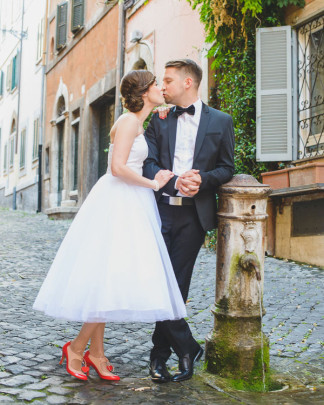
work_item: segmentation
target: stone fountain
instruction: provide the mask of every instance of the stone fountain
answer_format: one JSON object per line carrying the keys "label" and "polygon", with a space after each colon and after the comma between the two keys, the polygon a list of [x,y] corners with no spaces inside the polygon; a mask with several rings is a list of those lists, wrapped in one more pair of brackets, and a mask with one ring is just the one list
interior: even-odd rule
{"label": "stone fountain", "polygon": [[269,186],[261,184],[252,176],[242,174],[236,176],[228,183],[220,187],[219,194],[216,282],[216,295],[215,306],[212,310],[214,314],[214,330],[206,337],[206,356],[207,370],[222,377],[240,381],[248,385],[263,384],[264,389],[269,367],[269,344],[262,331],[262,317],[265,313],[262,302],[263,296],[264,264],[266,215],[267,198],[271,191]]}

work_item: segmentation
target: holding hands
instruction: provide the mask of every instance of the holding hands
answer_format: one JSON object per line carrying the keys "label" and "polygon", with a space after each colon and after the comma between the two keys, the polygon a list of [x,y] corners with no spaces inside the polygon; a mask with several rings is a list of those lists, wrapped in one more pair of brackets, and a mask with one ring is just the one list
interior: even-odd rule
{"label": "holding hands", "polygon": [[178,178],[175,185],[176,189],[177,189],[184,195],[188,197],[192,197],[196,195],[198,193],[201,182],[201,177],[199,174],[199,170],[193,169],[192,169],[179,176]]}
{"label": "holding hands", "polygon": [[158,182],[159,186],[159,190],[160,189],[166,185],[173,176],[174,178],[174,173],[169,170],[160,170],[160,171],[156,173],[154,180]]}
{"label": "holding hands", "polygon": [[[178,190],[184,195],[188,197],[194,197],[198,192],[200,187],[201,181],[201,177],[199,174],[199,170],[192,169],[179,176],[174,187]],[[155,176],[154,180],[159,184],[159,190],[163,187],[168,183],[170,179],[174,177],[174,173],[169,170],[160,170]]]}

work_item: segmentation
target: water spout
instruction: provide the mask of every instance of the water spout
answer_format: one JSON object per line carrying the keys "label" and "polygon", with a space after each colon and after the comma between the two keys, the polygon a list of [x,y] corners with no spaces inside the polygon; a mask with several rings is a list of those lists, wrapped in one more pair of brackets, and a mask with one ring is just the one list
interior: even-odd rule
{"label": "water spout", "polygon": [[254,271],[256,276],[257,281],[261,281],[260,263],[258,259],[254,254],[249,253],[241,256],[239,262],[240,267],[244,270],[250,272]]}

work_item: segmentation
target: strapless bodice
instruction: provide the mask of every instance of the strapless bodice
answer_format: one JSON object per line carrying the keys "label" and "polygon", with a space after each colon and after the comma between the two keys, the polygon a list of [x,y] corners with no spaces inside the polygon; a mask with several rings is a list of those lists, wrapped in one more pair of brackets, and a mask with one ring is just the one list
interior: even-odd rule
{"label": "strapless bodice", "polygon": [[[128,159],[126,165],[138,174],[142,175],[143,167],[143,161],[147,158],[148,154],[148,147],[145,139],[144,134],[139,134],[135,139],[130,151]],[[111,165],[113,149],[114,145],[112,143],[109,148],[108,159],[108,164],[107,173],[111,175]]]}

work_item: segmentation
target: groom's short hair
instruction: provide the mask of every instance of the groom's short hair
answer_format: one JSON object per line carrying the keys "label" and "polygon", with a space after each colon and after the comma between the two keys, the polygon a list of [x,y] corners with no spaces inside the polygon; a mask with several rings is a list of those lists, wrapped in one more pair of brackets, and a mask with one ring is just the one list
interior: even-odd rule
{"label": "groom's short hair", "polygon": [[198,88],[202,79],[202,70],[200,66],[197,63],[190,59],[179,59],[177,60],[173,60],[169,61],[165,64],[165,68],[173,67],[184,72],[186,74],[190,75],[196,83],[197,87]]}

